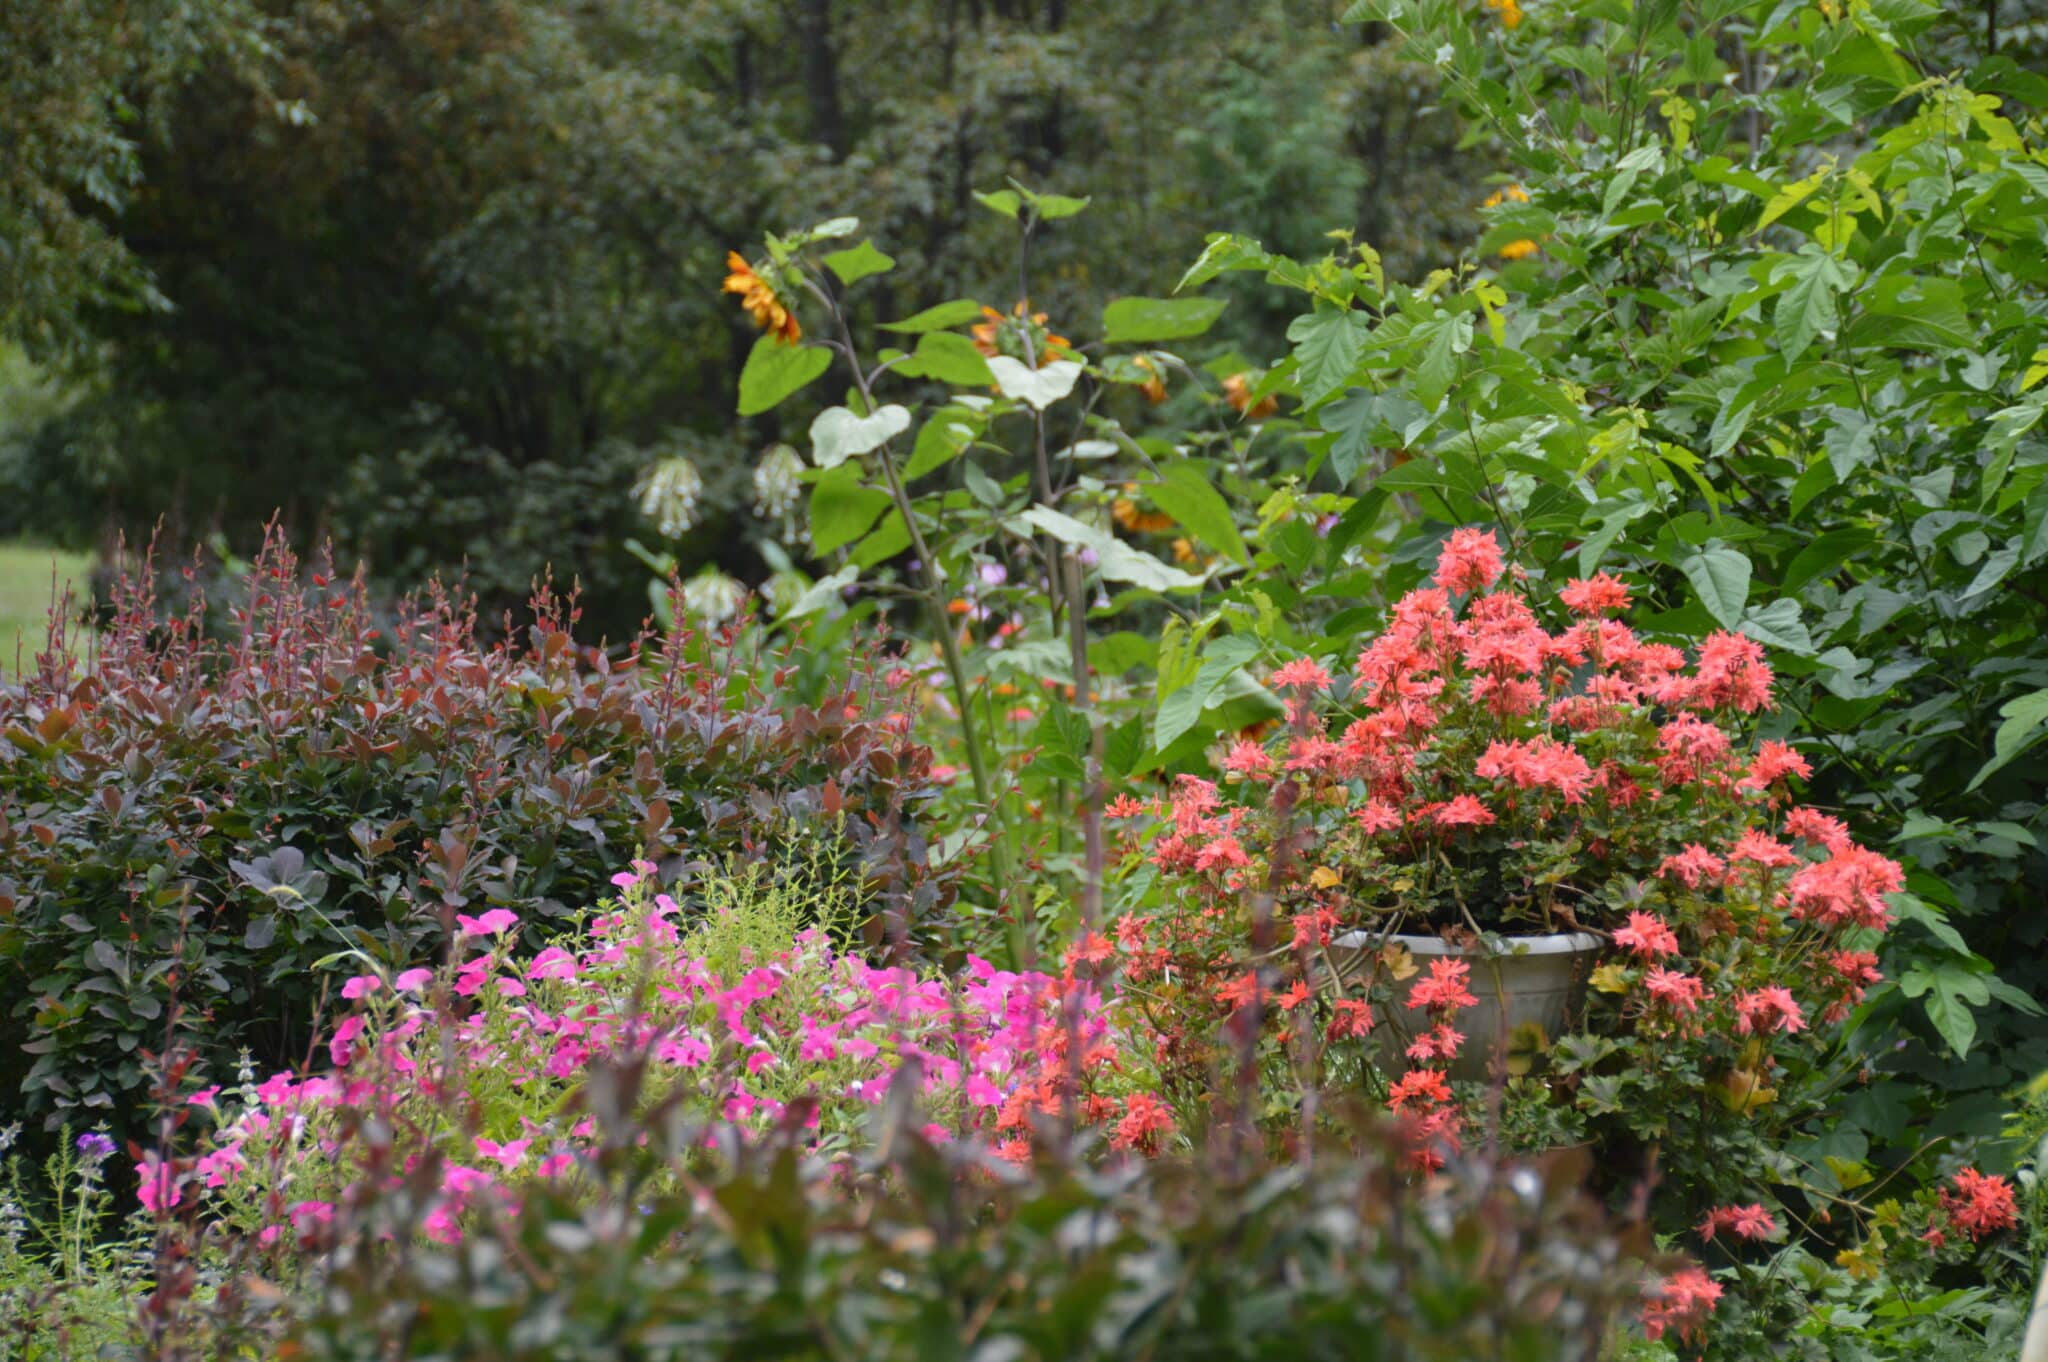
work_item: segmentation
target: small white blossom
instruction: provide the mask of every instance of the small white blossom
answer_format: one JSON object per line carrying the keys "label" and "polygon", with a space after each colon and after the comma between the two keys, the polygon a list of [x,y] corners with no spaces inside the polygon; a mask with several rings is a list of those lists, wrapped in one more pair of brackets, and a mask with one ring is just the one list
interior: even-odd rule
{"label": "small white blossom", "polygon": [[638,507],[643,516],[651,520],[663,537],[678,538],[696,525],[698,516],[698,503],[703,487],[702,477],[694,464],[686,457],[675,455],[656,461],[642,476],[637,487]]}
{"label": "small white blossom", "polygon": [[737,616],[745,605],[747,592],[743,584],[713,567],[707,568],[683,584],[681,592],[682,609],[694,620],[707,625],[722,624]]}
{"label": "small white blossom", "polygon": [[754,509],[762,519],[780,519],[794,508],[802,490],[800,478],[804,466],[797,452],[786,444],[777,444],[766,451],[753,473]]}

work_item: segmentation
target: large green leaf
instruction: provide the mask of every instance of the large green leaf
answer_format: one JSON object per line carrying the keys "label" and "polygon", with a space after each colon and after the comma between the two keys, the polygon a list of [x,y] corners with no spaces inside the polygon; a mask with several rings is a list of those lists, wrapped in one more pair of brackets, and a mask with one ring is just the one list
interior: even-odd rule
{"label": "large green leaf", "polygon": [[1815,651],[1809,632],[1803,620],[1798,602],[1788,599],[1779,599],[1768,606],[1749,610],[1739,622],[1739,631],[1770,646],[1803,656],[1811,656]]}
{"label": "large green leaf", "polygon": [[1952,957],[1939,960],[1932,965],[1914,965],[1899,980],[1900,989],[1908,998],[1924,998],[1925,1014],[1959,1060],[1966,1057],[1978,1033],[1973,1008],[1989,1004],[1992,994],[1985,974],[1989,968],[1974,969]]}
{"label": "large green leaf", "polygon": [[970,339],[953,332],[940,330],[923,333],[912,356],[892,366],[891,371],[903,377],[924,378],[959,386],[988,387],[994,382],[987,360]]}
{"label": "large green leaf", "polygon": [[1967,788],[1974,791],[1990,776],[2048,736],[2048,689],[2041,689],[2008,701],[1999,709],[2002,721],[1994,736],[1992,757],[1978,771]]}
{"label": "large green leaf", "polygon": [[830,408],[815,417],[810,430],[814,464],[821,469],[834,469],[850,458],[870,452],[909,427],[911,418],[907,408],[893,404],[882,407],[864,418],[843,407]]}
{"label": "large green leaf", "polygon": [[824,257],[824,264],[848,286],[868,277],[886,272],[895,266],[895,260],[877,249],[870,240],[864,239],[858,246],[829,254]]}
{"label": "large green leaf", "polygon": [[1068,546],[1092,550],[1097,558],[1097,569],[1106,580],[1127,582],[1145,589],[1161,591],[1198,589],[1206,579],[1188,574],[1134,548],[1105,531],[1043,506],[1034,506],[1021,513],[1010,522],[1013,527],[1020,523],[1045,533]]}
{"label": "large green leaf", "polygon": [[825,554],[854,541],[868,530],[892,501],[888,492],[865,485],[857,466],[847,465],[832,470],[813,484],[809,504],[809,518],[813,552]]}
{"label": "large green leaf", "polygon": [[982,305],[972,300],[954,300],[933,306],[901,321],[880,324],[881,329],[901,333],[921,333],[949,328],[981,318],[983,311]]}
{"label": "large green leaf", "polygon": [[1302,400],[1312,406],[1347,384],[1370,336],[1371,319],[1362,312],[1326,309],[1298,317],[1289,327],[1287,338],[1293,342]]}
{"label": "large green leaf", "polygon": [[998,355],[987,359],[986,364],[997,386],[1004,395],[1041,411],[1069,395],[1085,368],[1080,362],[1064,360],[1051,362],[1035,369],[1012,357]]}
{"label": "large green leaf", "polygon": [[1686,558],[1679,566],[1710,614],[1725,627],[1732,630],[1739,626],[1748,596],[1752,572],[1750,561],[1740,551],[1724,548],[1711,548]]}
{"label": "large green leaf", "polygon": [[1427,409],[1436,409],[1458,376],[1458,358],[1469,349],[1473,335],[1473,321],[1469,313],[1440,317],[1415,329],[1414,337],[1427,340],[1423,357],[1415,372],[1415,389],[1417,397]]}
{"label": "large green leaf", "polygon": [[1209,474],[1193,463],[1183,461],[1168,465],[1162,472],[1162,479],[1148,487],[1147,492],[1154,503],[1200,541],[1227,554],[1241,564],[1249,564],[1249,555],[1228,502],[1212,485]]}
{"label": "large green leaf", "polygon": [[1163,299],[1144,297],[1124,297],[1109,303],[1104,310],[1104,340],[1110,343],[1144,343],[1198,337],[1208,331],[1225,307],[1225,300],[1206,298]]}
{"label": "large green leaf", "polygon": [[750,416],[770,410],[821,375],[831,366],[831,352],[820,346],[790,346],[769,335],[763,335],[755,342],[744,365],[739,383],[738,414]]}
{"label": "large green leaf", "polygon": [[1816,246],[1810,246],[1788,266],[1793,282],[1779,298],[1774,313],[1774,325],[1783,357],[1788,363],[1804,352],[1819,333],[1834,331],[1839,321],[1836,295],[1850,285],[1850,276],[1835,257]]}
{"label": "large green leaf", "polygon": [[1154,716],[1153,749],[1163,752],[1199,722],[1201,714],[1218,698],[1230,678],[1259,654],[1260,646],[1256,639],[1246,635],[1231,635],[1214,641],[1203,652],[1200,668],[1192,681],[1168,694],[1159,704]]}
{"label": "large green leaf", "polygon": [[909,459],[901,472],[906,481],[938,469],[959,456],[980,432],[979,416],[961,407],[947,405],[934,412],[919,430]]}

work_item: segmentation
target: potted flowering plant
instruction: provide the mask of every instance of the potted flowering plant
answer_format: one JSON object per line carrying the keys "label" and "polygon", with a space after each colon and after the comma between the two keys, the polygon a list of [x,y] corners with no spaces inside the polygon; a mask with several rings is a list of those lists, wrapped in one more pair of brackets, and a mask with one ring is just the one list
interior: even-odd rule
{"label": "potted flowering plant", "polygon": [[1466,528],[1446,540],[1432,583],[1405,596],[1340,677],[1329,659],[1294,659],[1267,679],[1287,701],[1287,722],[1275,735],[1242,737],[1221,756],[1216,780],[1186,775],[1160,805],[1118,800],[1132,864],[1152,886],[1116,927],[1127,977],[1138,981],[1187,1080],[1196,1081],[1205,1040],[1257,1031],[1295,1068],[1312,1029],[1318,1065],[1352,1053],[1390,1106],[1454,1142],[1464,1104],[1453,1081],[1493,1077],[1506,1087],[1508,1124],[1531,1143],[1577,1143],[1623,1136],[1714,1166],[1737,1144],[1763,1161],[1769,1140],[1755,1114],[1794,1119],[1826,1061],[1825,1035],[1878,976],[1872,947],[1892,916],[1885,897],[1903,886],[1899,865],[1852,842],[1839,819],[1796,804],[1789,788],[1809,767],[1787,744],[1754,738],[1753,719],[1772,705],[1772,671],[1756,641],[1718,632],[1688,651],[1639,637],[1625,622],[1629,588],[1606,574],[1572,582],[1547,600],[1510,578],[1491,533]]}

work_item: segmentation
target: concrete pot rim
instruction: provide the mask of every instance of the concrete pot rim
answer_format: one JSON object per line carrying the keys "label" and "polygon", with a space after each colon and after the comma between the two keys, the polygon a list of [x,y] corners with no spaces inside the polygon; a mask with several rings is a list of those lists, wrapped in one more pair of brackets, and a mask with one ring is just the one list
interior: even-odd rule
{"label": "concrete pot rim", "polygon": [[[1460,947],[1437,936],[1395,934],[1384,939],[1401,945],[1413,955],[1483,959],[1488,958],[1585,954],[1600,949],[1603,944],[1602,938],[1583,931],[1575,932],[1506,936],[1507,949],[1497,952]],[[1346,949],[1365,949],[1381,939],[1377,934],[1363,930],[1357,930],[1333,939],[1331,945]]]}

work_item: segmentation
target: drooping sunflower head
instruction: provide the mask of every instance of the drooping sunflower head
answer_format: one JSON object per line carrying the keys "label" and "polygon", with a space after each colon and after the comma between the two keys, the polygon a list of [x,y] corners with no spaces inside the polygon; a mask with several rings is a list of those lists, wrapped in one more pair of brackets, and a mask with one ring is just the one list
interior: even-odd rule
{"label": "drooping sunflower head", "polygon": [[1272,416],[1277,412],[1277,399],[1270,393],[1255,402],[1252,396],[1258,382],[1264,375],[1250,372],[1232,374],[1223,381],[1224,396],[1229,405],[1250,419],[1257,420]]}
{"label": "drooping sunflower head", "polygon": [[727,260],[728,274],[723,285],[724,291],[739,295],[743,305],[761,330],[774,336],[780,344],[796,345],[801,339],[802,331],[798,320],[779,294],[773,280],[773,266],[754,266],[736,251],[731,251]]}
{"label": "drooping sunflower head", "polygon": [[1132,363],[1146,375],[1139,385],[1140,390],[1150,403],[1156,405],[1164,402],[1168,394],[1161,366],[1148,356],[1140,355],[1133,359]]}
{"label": "drooping sunflower head", "polygon": [[985,356],[1003,355],[1030,362],[1041,367],[1054,361],[1071,358],[1071,342],[1050,330],[1046,313],[1029,311],[1028,302],[1020,300],[1009,316],[989,307],[982,308],[983,320],[971,329],[974,346]]}

